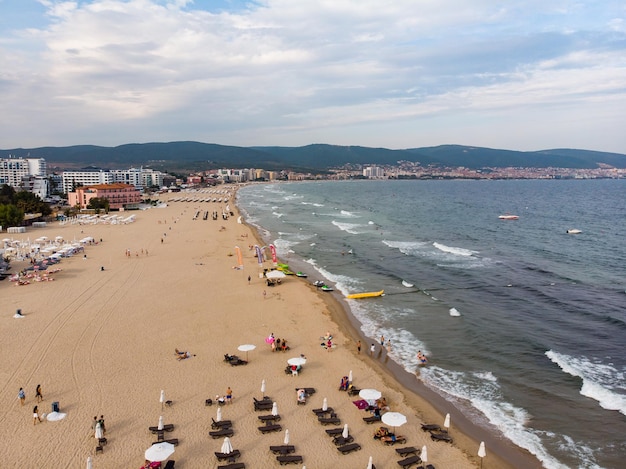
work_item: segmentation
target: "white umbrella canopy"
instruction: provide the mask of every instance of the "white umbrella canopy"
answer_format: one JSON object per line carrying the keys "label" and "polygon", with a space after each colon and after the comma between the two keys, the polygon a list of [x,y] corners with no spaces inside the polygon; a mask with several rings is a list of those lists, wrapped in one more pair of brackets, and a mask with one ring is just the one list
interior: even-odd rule
{"label": "white umbrella canopy", "polygon": [[251,344],[242,344],[244,345],[240,345],[238,348],[239,351],[245,351],[246,353],[246,361],[248,361],[248,352],[255,349],[256,347],[255,345]]}
{"label": "white umbrella canopy", "polygon": [[329,410],[328,409],[328,404],[326,396],[323,400],[322,410],[325,411]]}
{"label": "white umbrella canopy", "polygon": [[302,365],[306,364],[306,359],[302,357],[294,357],[289,359],[288,358],[287,363],[290,365],[302,366]]}
{"label": "white umbrella canopy", "polygon": [[278,279],[282,279],[286,278],[286,274],[281,271],[276,270],[272,270],[266,274],[266,278],[271,279],[277,280]]}
{"label": "white umbrella canopy", "polygon": [[342,437],[344,438],[348,438],[349,436],[349,430],[347,422],[344,426],[342,433]]}
{"label": "white umbrella canopy", "polygon": [[288,429],[285,430],[284,440],[284,444],[287,445],[289,444],[290,434]]}
{"label": "white umbrella canopy", "polygon": [[370,455],[367,467],[367,469],[373,469],[373,457],[371,456]]}
{"label": "white umbrella canopy", "polygon": [[451,414],[447,413],[444,420],[444,427],[447,429],[449,429],[450,425],[450,415]]}
{"label": "white umbrella canopy", "polygon": [[160,416],[159,419],[157,428],[158,430],[162,430],[164,429],[164,425],[163,416]]}
{"label": "white umbrella canopy", "polygon": [[219,422],[223,421],[222,420],[222,411],[220,406],[218,406],[217,409],[216,421]]}
{"label": "white umbrella canopy", "polygon": [[362,389],[359,393],[359,397],[360,397],[365,400],[369,401],[374,400],[381,398],[382,394],[381,392],[375,389]]}
{"label": "white umbrella canopy", "polygon": [[100,423],[98,422],[95,427],[95,437],[96,439],[100,439],[103,438],[103,433],[102,428]]}
{"label": "white umbrella canopy", "polygon": [[149,461],[164,461],[170,457],[174,453],[175,449],[174,445],[170,443],[166,442],[161,442],[154,444],[145,451],[145,459]]}
{"label": "white umbrella canopy", "polygon": [[386,412],[381,418],[382,422],[395,428],[405,424],[407,420],[406,416],[398,412]]}
{"label": "white umbrella canopy", "polygon": [[420,457],[420,458],[425,464],[428,460],[427,449],[426,445],[424,445],[421,450]]}
{"label": "white umbrella canopy", "polygon": [[271,413],[273,416],[277,416],[278,414],[278,410],[277,403],[273,401]]}
{"label": "white umbrella canopy", "polygon": [[229,454],[233,452],[233,448],[230,440],[229,437],[225,437],[223,443],[221,447],[221,452],[225,454]]}

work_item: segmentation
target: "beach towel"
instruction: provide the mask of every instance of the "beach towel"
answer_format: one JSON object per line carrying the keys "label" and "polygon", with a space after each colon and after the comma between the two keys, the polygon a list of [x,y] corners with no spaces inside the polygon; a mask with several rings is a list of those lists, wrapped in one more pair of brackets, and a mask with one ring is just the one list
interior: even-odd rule
{"label": "beach towel", "polygon": [[353,404],[359,408],[360,410],[364,410],[368,408],[369,406],[368,402],[365,400],[362,399],[360,400],[353,401]]}

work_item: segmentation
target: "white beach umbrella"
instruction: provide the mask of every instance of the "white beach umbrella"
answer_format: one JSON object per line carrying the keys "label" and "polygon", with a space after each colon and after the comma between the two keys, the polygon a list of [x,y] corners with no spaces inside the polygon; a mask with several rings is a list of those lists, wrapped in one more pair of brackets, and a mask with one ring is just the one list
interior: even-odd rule
{"label": "white beach umbrella", "polygon": [[380,398],[381,398],[382,394],[381,392],[375,389],[363,389],[359,392],[359,396],[363,399],[369,401],[374,401]]}
{"label": "white beach umbrella", "polygon": [[239,351],[245,351],[246,353],[246,361],[248,361],[248,352],[255,349],[256,347],[255,345],[251,344],[242,344],[244,345],[240,345],[238,348]]}
{"label": "white beach umbrella", "polygon": [[344,426],[342,433],[342,437],[344,438],[348,438],[349,436],[349,430],[347,422]]}
{"label": "white beach umbrella", "polygon": [[351,384],[353,380],[353,374],[352,370],[349,371],[348,380]]}
{"label": "white beach umbrella", "polygon": [[485,443],[482,440],[479,446],[478,455],[481,459],[481,469],[482,467],[483,459],[486,455]]}
{"label": "white beach umbrella", "polygon": [[230,440],[229,437],[225,437],[223,443],[221,447],[221,452],[225,454],[229,454],[233,452],[233,448]]}
{"label": "white beach umbrella", "polygon": [[216,421],[218,422],[222,421],[222,411],[220,406],[218,406],[217,409]]}
{"label": "white beach umbrella", "polygon": [[328,409],[328,404],[326,396],[323,400],[322,410],[325,411],[329,410]]}
{"label": "white beach umbrella", "polygon": [[163,416],[160,416],[159,419],[157,429],[159,430],[163,430],[164,426]]}
{"label": "white beach umbrella", "polygon": [[103,438],[103,433],[102,428],[100,422],[97,422],[95,428],[95,437],[96,439],[100,439]]}
{"label": "white beach umbrella", "polygon": [[266,390],[266,383],[265,379],[263,379],[261,385],[261,392],[263,396]]}
{"label": "white beach umbrella", "polygon": [[373,457],[371,456],[370,455],[367,467],[367,469],[373,469]]}
{"label": "white beach umbrella", "polygon": [[444,420],[444,427],[447,429],[445,430],[449,430],[450,424],[450,415],[451,414],[447,413]]}
{"label": "white beach umbrella", "polygon": [[271,413],[273,416],[277,416],[278,414],[278,410],[277,403],[273,401]]}
{"label": "white beach umbrella", "polygon": [[86,469],[92,469],[93,465],[92,467],[92,459],[93,458],[89,457],[87,459]]}
{"label": "white beach umbrella", "polygon": [[163,390],[161,390],[160,395],[160,399],[159,399],[163,410],[164,407],[164,404],[166,399],[165,398],[165,391]]}
{"label": "white beach umbrella", "polygon": [[266,274],[266,278],[275,280],[282,279],[286,278],[286,274],[284,272],[276,270],[272,270]]}
{"label": "white beach umbrella", "polygon": [[289,359],[288,358],[287,363],[290,365],[302,366],[302,365],[306,364],[306,359],[302,357],[294,357]]}
{"label": "white beach umbrella", "polygon": [[427,449],[426,445],[424,445],[421,450],[420,457],[420,458],[425,464],[428,460]]}
{"label": "white beach umbrella", "polygon": [[284,444],[287,445],[289,444],[289,440],[290,436],[289,431],[287,428],[285,431],[284,440]]}
{"label": "white beach umbrella", "polygon": [[164,461],[170,457],[174,453],[175,449],[173,444],[166,442],[161,442],[154,444],[146,450],[144,455],[146,460],[151,461]]}
{"label": "white beach umbrella", "polygon": [[395,427],[399,427],[407,422],[406,416],[398,412],[387,412],[383,414],[381,419],[384,424],[394,427],[394,433],[395,431]]}

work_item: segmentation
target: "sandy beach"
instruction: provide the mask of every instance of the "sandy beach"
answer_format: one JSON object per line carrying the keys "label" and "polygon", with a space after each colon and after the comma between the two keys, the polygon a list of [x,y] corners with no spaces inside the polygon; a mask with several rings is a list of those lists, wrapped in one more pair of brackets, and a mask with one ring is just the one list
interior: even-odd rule
{"label": "sandy beach", "polygon": [[[0,433],[3,449],[0,467],[84,467],[88,456],[93,458],[93,468],[139,468],[144,462],[144,451],[158,438],[147,429],[157,425],[160,416],[175,429],[165,435],[180,441],[172,458],[180,468],[215,468],[221,464],[213,453],[220,450],[223,438],[211,439],[211,418],[216,418],[217,405],[205,406],[205,400],[233,390],[232,403],[221,406],[222,418],[233,421],[232,447],[241,451],[240,461],[250,469],[280,466],[268,446],[283,444],[285,430],[307,469],[365,468],[371,455],[377,469],[399,467],[396,447],[428,447],[428,462],[438,468],[459,469],[481,466],[476,453],[481,439],[488,445],[483,468],[541,467],[535,459],[493,434],[478,429],[440,398],[419,387],[419,382],[385,360],[384,354],[369,356],[369,345],[336,296],[319,293],[308,280],[290,276],[277,286],[269,288],[259,276],[260,269],[250,245],[257,244],[255,231],[237,221],[236,206],[229,220],[193,219],[197,210],[222,210],[218,203],[171,202],[165,207],[133,212],[137,220],[129,224],[61,225],[56,223],[9,237],[25,240],[44,236],[72,240],[92,236],[97,242],[85,247],[85,253],[62,260],[53,281],[17,286],[7,279],[1,282],[0,342],[2,347]],[[394,430],[407,438],[406,444],[386,445],[372,437],[380,424],[367,424],[361,419],[369,414],[352,404],[359,398],[338,390],[341,378],[352,370],[355,387],[380,389],[392,411],[407,415],[407,423]],[[321,426],[312,410],[321,407],[324,397],[361,449],[343,456],[325,431],[337,425]],[[270,412],[255,412],[252,398],[261,399],[261,381],[266,380],[265,394],[278,404],[280,432],[261,434],[259,416]],[[419,427],[425,423],[442,424],[446,411],[452,414],[450,433],[455,443],[435,442]],[[63,421],[33,423],[36,385],[42,386],[44,400],[39,405],[39,413],[51,411],[52,402],[58,402]],[[107,444],[98,455],[91,424],[95,415],[105,417]],[[289,358],[304,355],[308,360],[297,377],[283,372]],[[274,353],[265,340],[271,333],[289,343],[290,351]],[[316,388],[305,405],[297,405],[295,388]],[[249,360],[246,366],[230,366],[223,358],[228,353]],[[330,331],[336,346],[330,351],[320,346],[320,338]],[[244,269],[237,269],[236,245],[242,249]],[[193,357],[178,361],[174,349],[189,351]],[[161,389],[173,404],[163,407],[159,400]],[[27,262],[12,262],[12,273],[28,266]],[[23,407],[16,396],[21,386],[27,394]],[[257,346],[250,352],[237,351],[243,343]],[[13,316],[18,307],[26,317],[17,320]],[[357,355],[356,340],[362,340],[363,350]]]}

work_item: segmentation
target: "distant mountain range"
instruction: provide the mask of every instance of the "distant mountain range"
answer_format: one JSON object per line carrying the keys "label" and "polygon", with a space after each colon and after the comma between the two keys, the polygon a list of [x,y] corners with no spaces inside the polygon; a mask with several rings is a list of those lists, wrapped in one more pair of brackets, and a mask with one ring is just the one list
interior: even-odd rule
{"label": "distant mountain range", "polygon": [[307,172],[316,172],[347,165],[397,165],[399,161],[419,162],[423,166],[434,165],[442,167],[464,167],[475,169],[490,167],[515,167],[592,169],[604,166],[626,168],[626,155],[622,154],[572,149],[556,149],[528,152],[455,145],[446,145],[398,150],[352,146],[315,144],[299,147],[262,146],[250,147],[239,147],[188,141],[163,143],[127,144],[115,147],[107,147],[88,145],[23,149],[0,150],[0,158],[14,157],[45,158],[50,169],[75,169],[87,167],[97,167],[107,169],[122,169],[133,166],[142,166],[167,171],[189,171],[220,168],[262,168],[270,170],[291,170]]}

